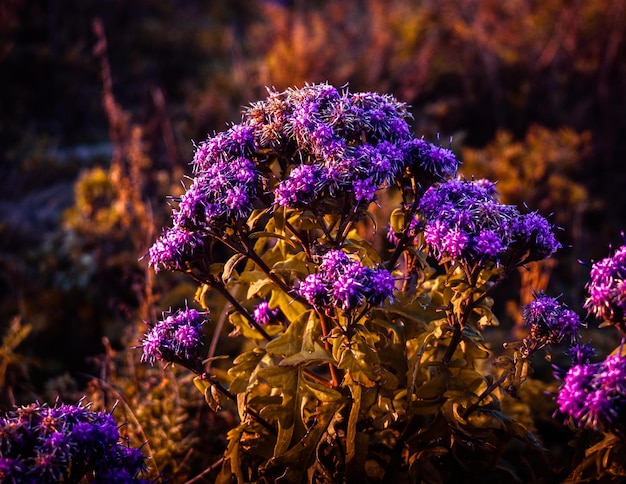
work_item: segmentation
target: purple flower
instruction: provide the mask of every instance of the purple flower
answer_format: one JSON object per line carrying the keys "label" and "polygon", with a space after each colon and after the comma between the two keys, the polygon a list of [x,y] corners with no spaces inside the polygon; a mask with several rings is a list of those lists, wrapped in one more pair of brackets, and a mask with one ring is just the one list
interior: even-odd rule
{"label": "purple flower", "polygon": [[168,315],[164,314],[163,320],[154,325],[141,341],[141,348],[143,348],[142,361],[153,364],[158,360],[162,361],[187,363],[195,368],[198,362],[198,354],[202,341],[202,326],[206,321],[201,313],[194,309],[186,308]]}
{"label": "purple flower", "polygon": [[495,260],[507,249],[501,238],[494,230],[485,229],[476,235],[473,241],[473,248],[479,258],[483,258],[489,260]]}
{"label": "purple flower", "polygon": [[319,274],[310,274],[302,281],[300,283],[298,290],[299,294],[310,304],[317,306],[323,306],[329,303],[329,298],[327,292],[326,284],[322,280]]}
{"label": "purple flower", "polygon": [[516,242],[525,250],[530,254],[525,258],[525,262],[541,260],[551,256],[563,246],[556,240],[553,231],[553,226],[549,224],[547,220],[537,213],[533,212],[521,216],[513,222],[512,227],[513,236]]}
{"label": "purple flower", "polygon": [[2,432],[2,457],[0,457],[0,481],[9,483],[34,482],[40,483],[92,481],[97,482],[108,482],[105,478],[112,469],[128,477],[124,482],[131,483],[145,482],[137,477],[140,472],[146,470],[145,457],[138,449],[130,450],[119,441],[118,425],[110,413],[90,411],[88,406],[64,404],[50,408],[44,404],[35,403],[8,413],[0,415],[0,429],[13,429],[9,432]]}
{"label": "purple flower", "polygon": [[576,342],[582,324],[577,314],[566,306],[543,292],[539,292],[531,303],[522,308],[522,314],[524,321],[529,328],[529,335],[524,341],[524,349],[528,354],[549,344],[556,344],[567,338],[572,343]]}
{"label": "purple flower", "polygon": [[589,342],[584,344],[574,344],[567,350],[566,354],[570,356],[572,360],[573,365],[578,365],[589,364],[592,358],[596,356],[597,352],[591,345]]}
{"label": "purple flower", "polygon": [[387,299],[392,300],[395,287],[395,282],[393,276],[386,269],[380,268],[378,269],[369,269],[368,274],[368,291],[365,297],[369,301],[374,305],[379,306],[384,304]]}
{"label": "purple flower", "polygon": [[469,264],[482,263],[489,261],[499,264],[504,260],[509,264],[517,264],[546,257],[554,252],[561,245],[555,240],[551,227],[545,219],[536,213],[522,215],[515,207],[498,203],[495,197],[494,185],[490,182],[481,181],[450,180],[428,189],[420,201],[420,210],[425,222],[424,238],[435,257],[441,262],[453,260]]}
{"label": "purple flower", "polygon": [[268,301],[263,301],[255,307],[253,312],[253,316],[255,320],[258,324],[265,325],[269,324],[278,314],[278,309],[270,309]]}
{"label": "purple flower", "polygon": [[171,228],[166,229],[163,234],[152,246],[149,250],[149,263],[154,269],[156,273],[162,270],[184,270],[186,263],[194,258],[197,250],[203,245],[202,240],[197,234],[176,226]]}
{"label": "purple flower", "polygon": [[172,336],[172,344],[178,354],[181,354],[185,359],[189,359],[197,349],[198,346],[202,344],[202,331],[200,327],[189,324],[183,324],[174,329]]}
{"label": "purple flower", "polygon": [[16,484],[24,482],[24,477],[25,471],[23,462],[17,458],[0,457],[0,482],[11,484]]}
{"label": "purple flower", "polygon": [[584,305],[588,312],[598,318],[615,323],[623,323],[626,312],[626,245],[617,249],[613,255],[593,264],[591,269],[590,278],[586,286],[588,295]]}
{"label": "purple flower", "polygon": [[364,204],[368,205],[375,200],[378,188],[374,182],[370,179],[364,180],[354,180],[353,185],[354,196],[357,204]]}
{"label": "purple flower", "polygon": [[433,144],[421,139],[413,139],[406,142],[403,147],[407,158],[407,165],[410,171],[420,179],[430,180],[434,181],[439,180],[445,180],[454,177],[456,174],[460,163],[452,151]]}
{"label": "purple flower", "polygon": [[332,283],[332,294],[331,299],[343,309],[348,310],[360,304],[362,301],[367,290],[365,283],[366,274],[364,268],[357,262],[349,264],[345,269],[333,274]]}
{"label": "purple flower", "polygon": [[581,427],[586,426],[594,429],[610,431],[615,428],[624,429],[624,419],[626,415],[626,358],[620,354],[608,356],[603,362],[595,363],[582,363],[574,366],[566,373],[556,399],[559,412],[565,415],[569,421]]}
{"label": "purple flower", "polygon": [[310,274],[300,283],[299,294],[311,304],[320,307],[338,306],[345,311],[349,311],[366,303],[374,305],[382,305],[388,299],[393,298],[394,280],[390,273],[382,268],[373,268],[362,265],[360,261],[354,260],[347,254],[340,250],[331,250],[322,256],[319,265],[319,273]]}
{"label": "purple flower", "polygon": [[325,185],[325,172],[323,167],[316,165],[308,165],[304,164],[295,167],[291,172],[288,178],[282,181],[275,190],[275,203],[279,206],[295,208],[303,207],[308,205],[320,195]]}

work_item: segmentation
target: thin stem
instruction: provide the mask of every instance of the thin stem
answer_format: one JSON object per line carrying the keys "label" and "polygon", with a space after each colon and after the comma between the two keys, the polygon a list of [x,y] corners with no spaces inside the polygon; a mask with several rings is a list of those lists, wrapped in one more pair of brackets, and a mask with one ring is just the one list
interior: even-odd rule
{"label": "thin stem", "polygon": [[241,239],[247,250],[243,255],[244,255],[254,262],[267,276],[272,282],[286,294],[304,305],[308,308],[311,308],[310,304],[298,294],[287,286],[284,282],[275,275],[259,255],[254,250],[248,238],[243,236]]}
{"label": "thin stem", "polygon": [[184,484],[194,484],[201,481],[204,477],[212,472],[218,468],[223,465],[224,460],[223,456],[214,463],[192,479],[186,481]]}
{"label": "thin stem", "polygon": [[[328,341],[329,330],[325,315],[321,312],[317,311],[320,321],[322,329],[322,339],[324,343],[326,350],[330,352],[331,351],[330,344]],[[331,383],[333,388],[338,388],[338,378],[337,378],[335,365],[333,363],[329,363],[329,368],[331,375]]]}
{"label": "thin stem", "polygon": [[221,293],[235,308],[239,312],[246,318],[250,325],[254,327],[263,337],[267,341],[271,341],[271,337],[262,327],[241,305],[237,300],[224,286],[224,285],[216,281],[212,284],[209,284]]}
{"label": "thin stem", "polygon": [[392,271],[402,253],[406,249],[406,245],[411,238],[410,234],[411,230],[411,222],[417,210],[419,202],[419,198],[416,197],[411,207],[407,213],[405,213],[405,226],[403,232],[397,245],[389,260],[387,262],[387,268]]}
{"label": "thin stem", "polygon": [[511,371],[510,369],[502,373],[500,377],[489,385],[481,394],[476,402],[466,409],[462,416],[463,419],[467,419],[479,406],[482,401],[497,388],[509,377]]}
{"label": "thin stem", "polygon": [[449,345],[444,356],[442,361],[442,365],[447,366],[450,362],[458,344],[461,342],[463,329],[458,321],[455,321],[453,325],[454,329],[454,332]]}
{"label": "thin stem", "polygon": [[266,341],[271,341],[272,339],[267,333],[256,321],[253,316],[249,314],[249,313],[225,287],[223,283],[214,276],[209,276],[209,278],[203,278],[189,272],[190,277],[202,284],[206,284],[212,288],[216,289],[235,309],[238,312],[247,320],[249,324],[261,334]]}

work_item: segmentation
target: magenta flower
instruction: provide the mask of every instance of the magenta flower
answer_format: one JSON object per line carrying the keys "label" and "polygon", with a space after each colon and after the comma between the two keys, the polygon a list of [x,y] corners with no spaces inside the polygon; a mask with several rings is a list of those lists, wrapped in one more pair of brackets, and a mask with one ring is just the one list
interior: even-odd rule
{"label": "magenta flower", "polygon": [[568,421],[581,427],[588,427],[598,430],[617,430],[623,432],[626,413],[626,358],[620,354],[615,354],[607,357],[603,362],[595,363],[582,363],[575,365],[566,373],[556,399],[559,412],[567,417]]}
{"label": "magenta flower", "polygon": [[617,249],[613,255],[593,264],[590,275],[590,279],[586,286],[588,296],[584,305],[588,312],[599,318],[615,323],[623,323],[626,312],[626,244]]}
{"label": "magenta flower", "polygon": [[51,408],[44,404],[34,403],[0,415],[0,481],[4,483],[17,483],[98,482],[118,482],[135,483],[148,482],[137,477],[146,470],[145,457],[139,449],[130,448],[121,441],[117,423],[110,413],[90,411],[89,406],[60,404]]}
{"label": "magenta flower", "polygon": [[206,321],[201,313],[194,309],[186,308],[164,316],[163,320],[154,325],[141,341],[143,350],[142,360],[154,365],[156,361],[177,362],[185,364],[194,368],[198,367],[199,350],[202,345],[203,332],[202,326]]}

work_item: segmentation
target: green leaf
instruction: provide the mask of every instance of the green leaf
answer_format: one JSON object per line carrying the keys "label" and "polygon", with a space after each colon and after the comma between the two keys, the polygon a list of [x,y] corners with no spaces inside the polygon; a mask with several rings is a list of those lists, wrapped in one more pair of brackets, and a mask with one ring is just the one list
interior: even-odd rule
{"label": "green leaf", "polygon": [[302,389],[303,393],[308,393],[318,400],[323,403],[331,403],[344,401],[345,397],[340,392],[334,389],[311,380],[309,380],[305,377],[301,379]]}
{"label": "green leaf", "polygon": [[395,208],[392,212],[390,216],[390,224],[392,229],[396,234],[400,234],[403,232],[405,223],[405,216],[404,211],[400,208]]}
{"label": "green leaf", "polygon": [[[229,322],[236,327],[240,334],[246,338],[259,341],[265,340],[264,336],[250,325],[248,319],[238,312],[233,312],[229,317]],[[283,330],[283,326],[279,324],[274,324],[262,327],[269,336],[273,336],[282,332]]]}
{"label": "green leaf", "polygon": [[292,323],[305,315],[309,309],[303,304],[276,287],[271,293],[269,301],[269,306],[272,308],[280,308],[281,311],[286,317]]}
{"label": "green leaf", "polygon": [[269,211],[268,207],[264,209],[257,209],[253,210],[250,216],[248,217],[247,224],[250,231],[254,230],[254,228],[256,224],[263,216],[269,212]]}
{"label": "green leaf", "polygon": [[[266,351],[273,356],[290,356],[301,351],[304,332],[309,320],[310,314],[312,310],[303,313],[293,322],[291,324],[284,333],[277,338],[269,342],[266,346]],[[271,302],[269,306],[273,306]]]}
{"label": "green leaf", "polygon": [[224,269],[222,275],[222,281],[227,284],[230,280],[237,264],[247,257],[242,254],[234,254],[224,265]]}
{"label": "green leaf", "polygon": [[357,384],[348,385],[352,395],[352,402],[348,422],[346,440],[346,463],[348,463],[354,458],[355,454],[356,433],[356,429],[359,418],[361,399],[361,386]]}
{"label": "green leaf", "polygon": [[338,362],[337,367],[347,371],[345,383],[352,381],[360,383],[366,387],[373,387],[380,378],[379,371],[380,362],[377,353],[368,346],[361,335],[355,334],[349,342],[345,336],[337,338],[333,341],[333,356]]}
{"label": "green leaf", "polygon": [[307,431],[306,436],[284,453],[269,460],[263,469],[263,474],[267,482],[274,482],[277,484],[289,484],[294,483],[307,482],[307,474],[310,467],[315,452],[324,436],[330,422],[340,407],[339,405],[328,404],[320,406],[316,420],[316,424]]}
{"label": "green leaf", "polygon": [[228,371],[228,374],[233,377],[232,381],[229,388],[230,392],[236,394],[245,392],[249,385],[253,373],[266,354],[265,350],[262,348],[256,348],[252,350],[242,353],[234,360],[233,365]]}
{"label": "green leaf", "polygon": [[297,249],[297,247],[292,240],[288,237],[284,235],[274,232],[255,232],[249,236],[250,239],[267,238],[276,238],[284,241],[288,243],[292,248]]}
{"label": "green leaf", "polygon": [[326,349],[316,342],[313,343],[313,348],[301,351],[295,354],[289,356],[280,361],[279,366],[290,366],[305,365],[315,363],[317,364],[322,363],[331,363],[335,361]]}
{"label": "green leaf", "polygon": [[267,277],[265,277],[250,283],[247,293],[247,298],[250,299],[254,298],[258,294],[262,296],[264,295],[263,289],[274,284],[272,280]]}

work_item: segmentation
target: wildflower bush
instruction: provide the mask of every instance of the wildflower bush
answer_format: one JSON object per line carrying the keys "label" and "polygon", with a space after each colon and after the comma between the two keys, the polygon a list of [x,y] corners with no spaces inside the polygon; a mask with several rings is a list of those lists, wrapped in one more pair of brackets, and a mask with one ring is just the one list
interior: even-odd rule
{"label": "wildflower bush", "polygon": [[[525,331],[499,348],[489,337],[498,320],[493,312],[495,291],[516,271],[551,257],[561,247],[552,224],[539,213],[501,203],[493,181],[458,177],[459,161],[451,150],[412,135],[408,107],[391,96],[317,84],[280,92],[269,89],[267,98],[246,107],[238,123],[198,144],[183,194],[173,199],[172,222],[145,254],[153,270],[185,273],[199,285],[194,303],[166,311],[139,341],[142,361],[187,369],[211,410],[236,413],[223,458],[204,472],[220,482],[481,482],[558,480],[591,481],[625,477],[626,352],[621,345],[602,360],[580,334],[586,323],[562,301],[539,290],[521,310]],[[34,405],[20,407],[0,419],[0,479],[10,482],[142,482],[147,465],[143,453],[120,442],[120,430],[110,414],[79,405]],[[624,331],[625,246],[593,265],[584,308],[623,335]],[[555,462],[536,432],[534,410],[549,401],[555,422],[573,429],[578,451],[572,463]],[[545,355],[564,351],[572,364],[557,366],[553,383],[545,385],[532,378],[533,365]],[[218,342],[220,319],[226,314],[236,345],[205,345],[207,332]]]}
{"label": "wildflower bush", "polygon": [[[411,135],[407,107],[392,97],[373,93],[352,93],[323,83],[279,92],[270,89],[266,99],[246,107],[240,122],[198,144],[185,194],[174,200],[172,223],[149,250],[149,264],[157,271],[182,271],[199,283],[196,299],[202,309],[185,308],[170,311],[150,329],[141,342],[144,361],[174,363],[195,373],[195,383],[213,410],[235,404],[241,421],[231,430],[217,482],[382,482],[480,482],[509,479],[525,482],[551,472],[547,452],[526,423],[529,405],[513,405],[530,374],[533,355],[565,346],[572,360],[571,369],[556,369],[561,382],[555,415],[574,426],[602,431],[608,436],[583,458],[572,475],[582,476],[592,468],[601,474],[624,475],[617,456],[623,457],[624,376],[626,361],[620,348],[602,362],[592,363],[593,349],[580,341],[581,318],[558,299],[541,292],[522,311],[527,333],[518,341],[508,341],[500,351],[484,340],[485,328],[498,323],[492,311],[494,291],[518,268],[550,257],[561,247],[549,222],[541,214],[500,203],[492,181],[456,178],[459,162],[451,150]],[[623,330],[623,248],[611,258],[594,265],[586,308]],[[223,298],[229,303],[229,320],[242,345],[225,374],[205,370],[220,355],[208,354],[203,345],[203,331],[211,325],[208,308],[213,298]]]}
{"label": "wildflower bush", "polygon": [[134,483],[149,482],[138,477],[147,468],[144,454],[138,449],[122,443],[118,424],[110,413],[93,411],[80,403],[73,405],[60,404],[50,407],[44,404],[35,403],[21,407],[0,417],[0,478],[3,483],[73,483],[86,482],[109,483]]}

